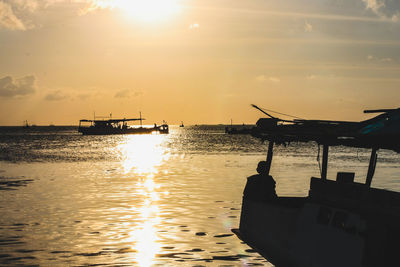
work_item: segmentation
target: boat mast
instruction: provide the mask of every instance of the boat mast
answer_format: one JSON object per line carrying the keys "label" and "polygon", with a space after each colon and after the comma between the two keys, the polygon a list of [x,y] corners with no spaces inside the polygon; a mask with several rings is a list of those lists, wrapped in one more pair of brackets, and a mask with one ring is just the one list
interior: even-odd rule
{"label": "boat mast", "polygon": [[142,120],[141,111],[139,112],[140,114],[140,125],[142,128]]}

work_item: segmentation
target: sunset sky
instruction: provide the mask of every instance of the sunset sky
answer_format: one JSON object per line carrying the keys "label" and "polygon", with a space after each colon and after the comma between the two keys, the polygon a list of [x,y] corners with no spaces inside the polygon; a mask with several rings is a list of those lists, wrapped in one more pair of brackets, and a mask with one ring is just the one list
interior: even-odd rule
{"label": "sunset sky", "polygon": [[390,0],[239,0],[0,0],[0,125],[22,125],[24,120],[40,125],[76,125],[80,119],[113,113],[113,117],[137,117],[140,110],[149,123],[166,121],[173,125],[183,120],[185,124],[220,123],[255,123],[261,113],[249,106],[253,103],[265,108],[310,119],[361,120],[369,117],[361,113],[363,109],[400,107],[400,1]]}

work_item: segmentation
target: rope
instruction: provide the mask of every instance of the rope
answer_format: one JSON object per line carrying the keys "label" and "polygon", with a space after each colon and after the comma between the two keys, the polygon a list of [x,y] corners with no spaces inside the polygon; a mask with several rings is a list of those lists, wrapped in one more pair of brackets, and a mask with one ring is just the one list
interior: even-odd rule
{"label": "rope", "polygon": [[274,113],[290,117],[292,118],[301,119],[303,120],[304,119],[296,116],[295,116],[283,113],[282,113],[275,111],[263,108],[260,109],[264,110]]}

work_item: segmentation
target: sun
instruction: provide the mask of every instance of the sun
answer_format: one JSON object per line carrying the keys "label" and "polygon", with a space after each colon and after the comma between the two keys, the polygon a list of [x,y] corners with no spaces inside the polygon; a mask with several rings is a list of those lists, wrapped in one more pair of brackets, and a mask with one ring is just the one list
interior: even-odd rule
{"label": "sun", "polygon": [[180,7],[177,0],[116,0],[115,6],[123,11],[129,18],[146,22],[152,22],[157,21],[164,20],[179,12],[180,11]]}

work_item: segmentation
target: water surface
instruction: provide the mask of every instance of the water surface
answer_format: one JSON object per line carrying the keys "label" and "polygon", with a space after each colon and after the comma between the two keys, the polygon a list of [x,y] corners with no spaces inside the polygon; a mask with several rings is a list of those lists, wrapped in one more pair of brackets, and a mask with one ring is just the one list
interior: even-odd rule
{"label": "water surface", "polygon": [[[238,228],[242,193],[248,175],[254,174],[257,162],[265,158],[266,145],[247,135],[224,135],[224,126],[192,126],[183,128],[171,127],[170,135],[80,136],[74,127],[37,127],[25,130],[20,127],[1,127],[0,133],[0,265],[62,265],[85,266],[89,265],[132,266],[252,266],[256,265],[273,266],[230,233],[232,228]],[[271,172],[277,182],[278,195],[301,196],[307,195],[310,176],[319,176],[318,147],[314,144],[293,144],[288,147],[277,147]],[[356,181],[365,181],[369,154],[368,150],[337,147],[330,150],[331,154],[328,178],[336,177],[336,171],[356,171]],[[400,191],[399,155],[389,151],[380,151],[378,165],[373,186]]]}

